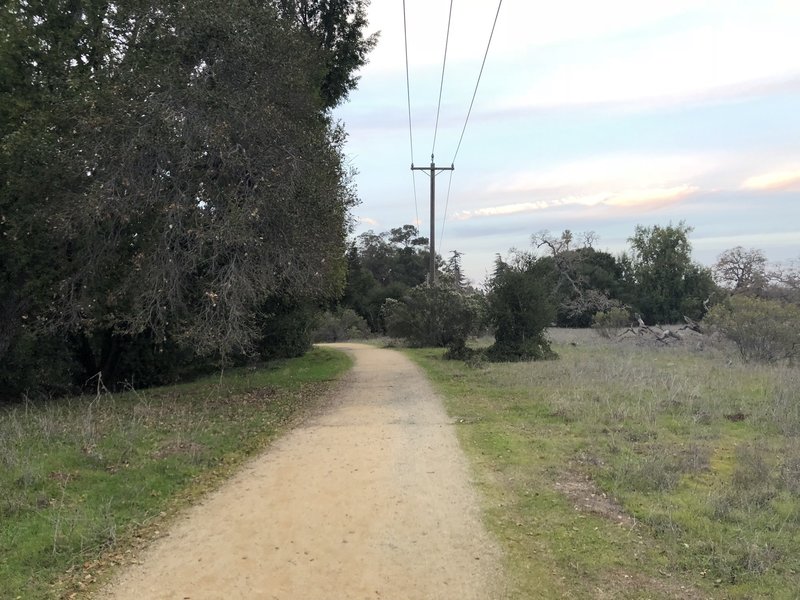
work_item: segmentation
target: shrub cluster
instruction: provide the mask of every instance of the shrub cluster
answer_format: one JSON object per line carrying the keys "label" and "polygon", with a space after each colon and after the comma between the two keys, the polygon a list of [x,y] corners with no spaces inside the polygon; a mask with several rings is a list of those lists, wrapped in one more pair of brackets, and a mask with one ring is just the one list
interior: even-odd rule
{"label": "shrub cluster", "polygon": [[451,354],[458,355],[465,353],[467,339],[478,329],[482,320],[483,306],[483,298],[479,294],[469,293],[449,285],[441,284],[432,286],[423,285],[413,288],[400,300],[388,299],[383,306],[383,315],[389,335],[404,338],[413,346],[447,347]]}
{"label": "shrub cluster", "polygon": [[629,310],[621,307],[614,307],[606,311],[596,313],[593,319],[592,329],[602,337],[609,338],[619,329],[628,326],[631,322],[631,316]]}
{"label": "shrub cluster", "polygon": [[783,360],[792,361],[800,354],[800,306],[740,295],[734,295],[724,302],[713,307],[706,316],[705,321],[732,341],[737,347],[742,358],[746,361],[774,362]]}
{"label": "shrub cluster", "polygon": [[326,311],[319,316],[316,327],[312,335],[313,342],[335,342],[353,339],[366,338],[371,335],[370,329],[365,319],[349,308],[340,308],[334,311]]}

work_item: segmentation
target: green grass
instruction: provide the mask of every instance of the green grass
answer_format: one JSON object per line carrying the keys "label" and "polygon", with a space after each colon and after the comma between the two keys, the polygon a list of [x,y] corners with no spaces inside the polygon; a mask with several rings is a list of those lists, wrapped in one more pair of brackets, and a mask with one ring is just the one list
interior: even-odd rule
{"label": "green grass", "polygon": [[37,404],[25,403],[0,410],[0,598],[58,598],[93,587],[93,580],[108,574],[110,567],[134,560],[137,548],[156,535],[176,510],[217,485],[247,458],[262,449],[293,421],[314,408],[329,383],[352,365],[345,354],[326,349],[315,349],[302,358],[274,362],[256,369],[244,368],[180,385],[95,397],[68,398]]}
{"label": "green grass", "polygon": [[485,497],[486,520],[507,551],[511,598],[795,598],[800,596],[800,372],[788,368],[730,364],[726,355],[712,349],[654,347],[634,341],[604,341],[587,333],[554,345],[560,360],[532,363],[466,365],[462,362],[441,360],[441,350],[412,350],[408,353],[427,371],[444,396]]}

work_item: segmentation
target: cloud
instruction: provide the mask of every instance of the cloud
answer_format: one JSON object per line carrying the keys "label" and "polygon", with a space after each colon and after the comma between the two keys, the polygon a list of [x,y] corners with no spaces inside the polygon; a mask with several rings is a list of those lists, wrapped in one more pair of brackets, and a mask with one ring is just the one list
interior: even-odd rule
{"label": "cloud", "polygon": [[708,247],[720,247],[740,245],[757,247],[755,246],[786,244],[797,244],[800,240],[800,231],[775,231],[756,233],[743,233],[739,232],[734,235],[720,236],[711,236],[697,237],[693,239],[693,244],[703,248]]}
{"label": "cloud", "polygon": [[742,189],[753,190],[783,190],[795,188],[800,189],[800,167],[799,169],[775,171],[755,176],[750,177],[741,184]]}
{"label": "cloud", "polygon": [[656,188],[641,190],[630,190],[611,196],[602,203],[610,206],[621,207],[659,206],[680,201],[700,191],[696,186],[685,184],[670,188]]}
{"label": "cloud", "polygon": [[[752,93],[752,88],[766,88],[797,79],[800,75],[800,40],[794,28],[787,25],[789,14],[783,16],[765,7],[762,11],[718,8],[719,14],[708,13],[696,23],[679,25],[642,35],[606,39],[599,43],[574,44],[569,52],[553,52],[549,63],[527,78],[527,89],[519,89],[519,82],[496,97],[495,108],[502,110],[526,108],[544,108],[605,105],[648,107],[702,101]],[[792,12],[800,19],[800,9],[794,8]]]}
{"label": "cloud", "polygon": [[700,188],[687,184],[666,188],[630,189],[617,192],[603,192],[584,195],[574,195],[551,200],[517,203],[460,211],[453,216],[454,220],[463,221],[476,218],[513,215],[531,213],[558,207],[573,206],[592,207],[601,206],[630,209],[637,208],[651,208],[681,201],[689,196],[698,192]]}
{"label": "cloud", "polygon": [[369,217],[361,217],[356,217],[356,222],[360,225],[379,226],[379,221]]}
{"label": "cloud", "polygon": [[492,185],[487,191],[491,194],[532,194],[543,193],[550,197],[557,192],[567,195],[606,192],[610,190],[618,190],[673,187],[686,181],[695,179],[715,170],[724,162],[722,157],[708,154],[646,155],[613,154],[557,164],[547,168],[526,171],[510,175],[505,182]]}
{"label": "cloud", "polygon": [[[495,63],[538,48],[572,42],[584,43],[590,40],[630,31],[683,15],[695,9],[697,0],[675,0],[659,3],[643,3],[639,0],[609,0],[603,3],[569,0],[546,4],[527,2],[523,0],[507,0],[501,8],[489,58]],[[407,0],[406,7],[409,60],[412,69],[441,67],[448,16],[448,4],[414,0]],[[464,0],[453,7],[447,63],[469,62],[479,66],[497,9],[497,3],[484,0]],[[368,13],[370,30],[381,30],[381,38],[364,73],[404,69],[403,11],[400,2],[376,2],[371,3]]]}

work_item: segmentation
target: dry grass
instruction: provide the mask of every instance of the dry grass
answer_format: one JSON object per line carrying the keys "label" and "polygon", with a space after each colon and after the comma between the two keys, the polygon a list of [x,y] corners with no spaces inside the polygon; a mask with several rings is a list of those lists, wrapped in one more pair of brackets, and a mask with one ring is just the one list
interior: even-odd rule
{"label": "dry grass", "polygon": [[137,547],[155,535],[174,511],[222,481],[235,467],[271,440],[304,410],[310,410],[321,396],[321,386],[348,368],[351,360],[339,352],[317,349],[300,359],[277,361],[258,369],[239,369],[188,384],[121,394],[62,399],[36,404],[28,402],[0,409],[0,598],[60,598],[91,589],[98,577],[115,565],[134,561]]}
{"label": "dry grass", "polygon": [[[472,451],[490,504],[486,516],[502,539],[513,539],[507,546],[520,597],[561,597],[597,597],[597,588],[613,597],[652,597],[793,598],[800,594],[800,370],[786,367],[743,365],[723,346],[687,336],[683,343],[666,346],[653,340],[604,338],[586,330],[552,330],[550,336],[561,359],[542,363],[468,365],[439,359],[438,351],[413,352],[448,397],[449,409],[463,424],[460,428],[464,445]],[[627,574],[608,584],[609,569]],[[532,556],[546,567],[532,565]]]}

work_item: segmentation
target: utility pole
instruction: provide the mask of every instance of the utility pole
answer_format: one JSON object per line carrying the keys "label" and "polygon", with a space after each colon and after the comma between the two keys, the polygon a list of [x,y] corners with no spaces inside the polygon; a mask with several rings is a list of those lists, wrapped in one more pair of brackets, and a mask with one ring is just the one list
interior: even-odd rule
{"label": "utility pole", "polygon": [[436,167],[434,160],[434,156],[432,153],[430,167],[415,167],[412,162],[411,170],[423,171],[430,176],[430,258],[429,285],[434,286],[436,277],[435,256],[435,177],[440,172],[454,170],[454,165],[447,167]]}

